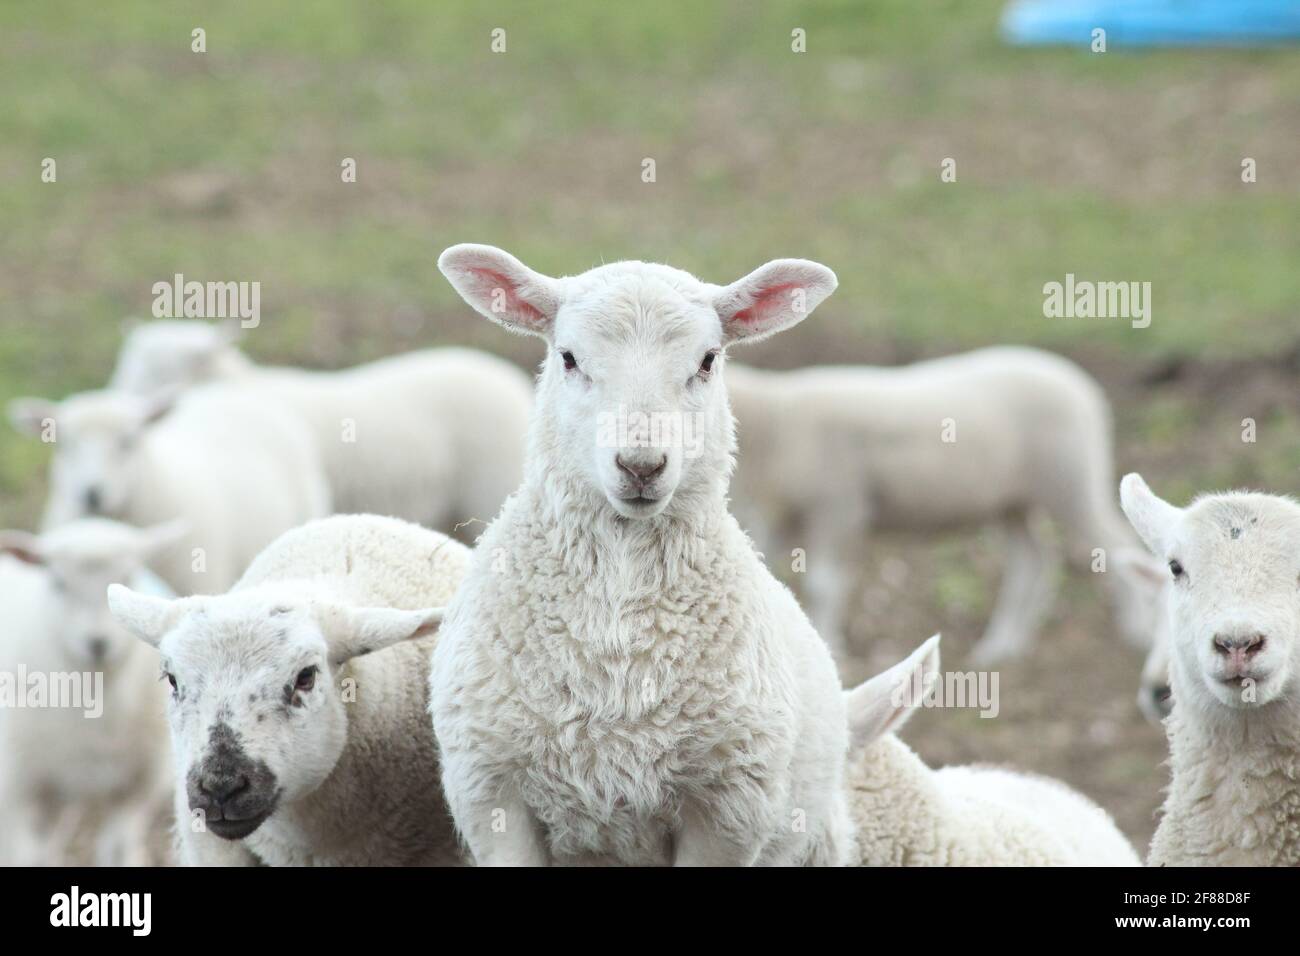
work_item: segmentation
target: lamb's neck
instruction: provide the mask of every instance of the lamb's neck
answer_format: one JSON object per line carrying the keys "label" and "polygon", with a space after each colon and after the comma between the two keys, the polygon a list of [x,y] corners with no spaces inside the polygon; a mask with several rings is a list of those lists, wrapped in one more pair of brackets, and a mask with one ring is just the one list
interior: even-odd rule
{"label": "lamb's neck", "polygon": [[534,478],[526,481],[523,492],[535,518],[553,531],[565,554],[589,553],[606,562],[614,560],[656,565],[671,575],[673,568],[695,564],[700,556],[717,546],[730,519],[726,504],[724,480],[707,481],[691,488],[679,488],[668,506],[659,516],[643,519],[628,519],[618,514],[601,492],[582,482],[570,480],[553,472],[533,472]]}
{"label": "lamb's neck", "polygon": [[[907,865],[918,852],[932,852],[933,839],[942,815],[942,796],[934,780],[933,770],[913,751],[894,734],[887,734],[872,742],[859,756],[850,758],[849,779],[851,812],[858,830],[858,841],[861,864],[874,866]],[[917,834],[926,834],[927,847],[922,848],[912,844]]]}
{"label": "lamb's neck", "polygon": [[[1300,865],[1300,708],[1286,695],[1270,703],[1251,710],[1231,710],[1219,707],[1202,708],[1197,701],[1185,699],[1176,705],[1166,724],[1170,743],[1172,780],[1161,826],[1187,844],[1190,838],[1197,842],[1191,853],[1202,853],[1211,858],[1264,865]],[[1162,847],[1159,833],[1153,848],[1153,863],[1170,862],[1157,857],[1177,847]]]}

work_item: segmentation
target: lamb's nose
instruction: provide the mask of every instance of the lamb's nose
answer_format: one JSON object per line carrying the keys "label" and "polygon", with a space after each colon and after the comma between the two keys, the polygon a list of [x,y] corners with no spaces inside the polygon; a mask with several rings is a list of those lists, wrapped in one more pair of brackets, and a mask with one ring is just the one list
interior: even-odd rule
{"label": "lamb's nose", "polygon": [[619,453],[614,460],[618,468],[632,477],[640,483],[644,483],[657,476],[665,469],[668,459],[666,454],[662,454],[657,462],[652,459],[646,460],[626,459]]}
{"label": "lamb's nose", "polygon": [[1168,715],[1172,707],[1172,696],[1170,687],[1166,685],[1162,685],[1151,688],[1150,692],[1155,711],[1163,715]]}
{"label": "lamb's nose", "polygon": [[1214,641],[1215,646],[1219,653],[1226,656],[1251,658],[1264,647],[1265,638],[1262,634],[1228,635],[1219,634],[1215,636]]}
{"label": "lamb's nose", "polygon": [[95,661],[101,661],[105,658],[108,648],[108,642],[105,638],[99,637],[90,638],[89,647],[92,656]]}
{"label": "lamb's nose", "polygon": [[222,774],[205,774],[200,781],[200,790],[218,805],[222,805],[249,787],[249,779],[246,775],[226,773]]}
{"label": "lamb's nose", "polygon": [[84,496],[85,510],[91,514],[96,514],[100,511],[102,504],[102,493],[98,488],[93,487],[86,490]]}

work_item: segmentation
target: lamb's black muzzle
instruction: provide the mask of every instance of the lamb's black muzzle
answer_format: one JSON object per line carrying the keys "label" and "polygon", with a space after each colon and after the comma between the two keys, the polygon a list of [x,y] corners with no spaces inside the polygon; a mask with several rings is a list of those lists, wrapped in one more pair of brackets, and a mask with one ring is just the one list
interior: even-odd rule
{"label": "lamb's black muzzle", "polygon": [[202,812],[207,830],[224,839],[240,839],[254,832],[273,812],[278,801],[279,789],[275,775],[264,762],[251,759],[243,749],[239,736],[225,723],[217,723],[211,729],[208,749],[202,760],[192,766],[187,776],[187,797],[190,810]]}

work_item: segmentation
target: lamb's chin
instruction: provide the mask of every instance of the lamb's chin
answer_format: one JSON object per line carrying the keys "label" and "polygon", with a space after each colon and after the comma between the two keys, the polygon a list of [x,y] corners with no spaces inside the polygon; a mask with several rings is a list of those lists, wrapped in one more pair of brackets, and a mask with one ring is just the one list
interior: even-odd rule
{"label": "lamb's chin", "polygon": [[631,520],[643,520],[655,517],[665,511],[673,495],[669,493],[654,499],[642,498],[623,499],[612,495],[606,495],[611,506],[621,517]]}

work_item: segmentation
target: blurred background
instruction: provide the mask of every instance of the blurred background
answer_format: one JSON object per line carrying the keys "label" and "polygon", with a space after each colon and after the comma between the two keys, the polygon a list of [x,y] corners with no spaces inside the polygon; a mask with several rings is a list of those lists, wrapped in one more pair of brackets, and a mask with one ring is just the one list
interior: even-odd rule
{"label": "blurred background", "polygon": [[[329,369],[428,344],[473,344],[533,366],[541,344],[504,335],[471,313],[436,270],[436,254],[459,240],[499,244],[540,271],[566,275],[620,257],[665,261],[715,282],[729,282],[774,256],[812,257],[836,269],[841,287],[807,324],[739,357],[776,369],[820,362],[898,363],[992,343],[1033,343],[1068,354],[1103,382],[1116,409],[1119,472],[1140,469],[1159,493],[1178,502],[1197,490],[1244,485],[1300,493],[1300,55],[1294,50],[1013,49],[1000,42],[998,0],[587,4],[552,2],[22,3],[0,5],[0,402],[25,393],[57,397],[106,382],[126,316],[149,316],[153,283],[183,272],[187,279],[260,281],[262,324],[242,341],[255,359]],[[1101,588],[1077,575],[1068,579],[1034,655],[1002,668],[1000,716],[985,721],[972,710],[922,712],[904,735],[929,762],[1005,762],[1062,777],[1105,805],[1144,852],[1165,781],[1163,732],[1143,722],[1134,704],[1141,656],[1113,636]],[[987,619],[1002,568],[998,536],[991,532],[927,539],[880,535],[864,546],[850,681],[882,668],[942,628],[946,668],[958,668]],[[1152,323],[1043,317],[1043,284],[1078,278],[1152,283]],[[40,514],[48,448],[0,428],[0,526],[34,529]],[[43,158],[57,160],[57,183],[40,181]],[[205,29],[207,53],[190,52],[193,29]],[[956,159],[956,182],[940,182],[943,159]],[[343,159],[356,159],[356,183],[341,182]],[[1242,159],[1255,159],[1257,182],[1242,182]],[[1241,441],[1245,417],[1257,421],[1257,442]],[[806,31],[806,53],[791,52],[793,29]],[[506,52],[491,52],[493,29],[505,29]],[[643,160],[654,159],[655,182],[643,182]]]}

